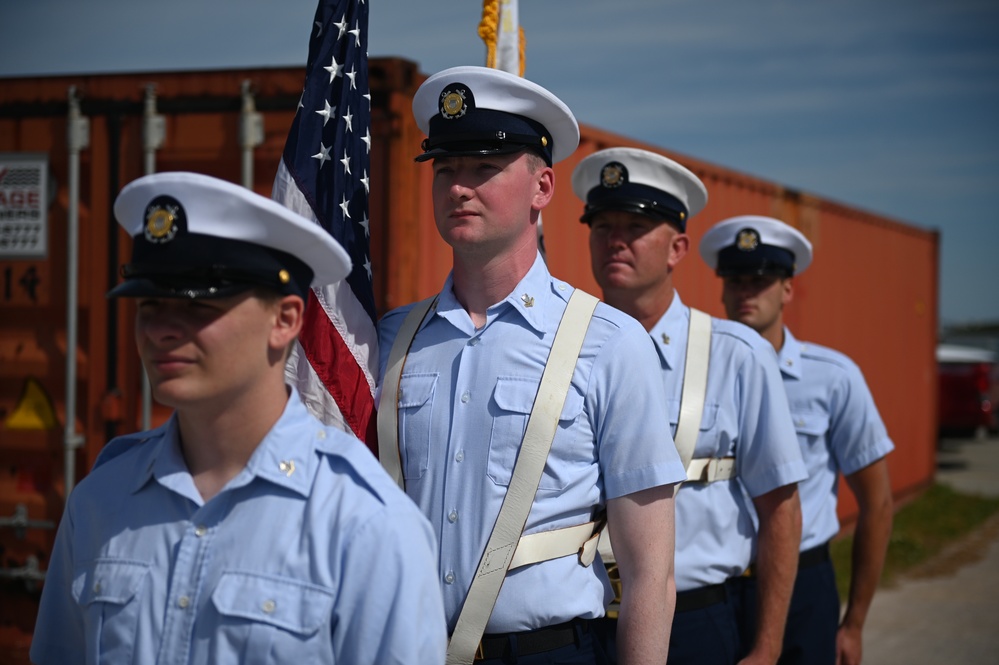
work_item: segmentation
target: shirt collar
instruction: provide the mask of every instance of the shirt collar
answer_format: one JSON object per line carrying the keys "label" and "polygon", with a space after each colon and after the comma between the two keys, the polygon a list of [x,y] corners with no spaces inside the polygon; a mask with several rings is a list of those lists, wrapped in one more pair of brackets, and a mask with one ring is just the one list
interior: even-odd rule
{"label": "shirt collar", "polygon": [[[243,486],[259,478],[288,489],[307,497],[320,462],[315,450],[318,441],[325,439],[325,430],[315,418],[310,417],[297,390],[292,386],[287,404],[280,418],[257,446],[243,470],[226,485],[226,490]],[[150,435],[160,437],[150,452],[150,461],[135,482],[132,492],[139,491],[153,476],[161,485],[201,503],[201,498],[195,487],[181,450],[177,417],[174,413],[164,426]]]}
{"label": "shirt collar", "polygon": [[[552,295],[552,278],[540,253],[536,255],[535,261],[528,272],[506,298],[487,309],[487,325],[506,309],[511,308],[520,314],[526,323],[540,334],[544,334],[550,327],[545,318],[546,302]],[[448,276],[438,298],[434,312],[463,331],[471,323],[467,313],[454,295],[453,270]],[[425,326],[431,317],[426,317],[421,327]]]}
{"label": "shirt collar", "polygon": [[672,370],[677,368],[679,354],[685,353],[690,319],[689,309],[683,304],[678,292],[674,290],[672,301],[669,307],[649,333],[652,338],[659,353],[667,368]]}
{"label": "shirt collar", "polygon": [[783,328],[784,336],[784,342],[779,354],[779,363],[782,374],[795,379],[801,379],[802,371],[801,355],[804,345],[795,338],[786,326]]}

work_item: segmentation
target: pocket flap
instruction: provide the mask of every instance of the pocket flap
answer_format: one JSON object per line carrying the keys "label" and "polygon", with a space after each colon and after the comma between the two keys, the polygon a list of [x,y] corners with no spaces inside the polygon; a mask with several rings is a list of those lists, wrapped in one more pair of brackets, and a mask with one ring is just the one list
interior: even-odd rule
{"label": "pocket flap", "polygon": [[399,403],[399,408],[410,408],[422,406],[433,396],[438,378],[437,372],[429,374],[413,374],[403,375],[400,380]]}
{"label": "pocket flap", "polygon": [[811,411],[797,411],[792,413],[792,417],[795,429],[798,433],[808,435],[819,436],[825,433],[828,427],[828,417],[822,413]]}
{"label": "pocket flap", "polygon": [[316,632],[331,615],[334,594],[328,589],[289,578],[241,572],[225,572],[211,596],[216,609],[223,615],[242,618],[270,624],[298,634],[308,634]]}
{"label": "pocket flap", "polygon": [[128,603],[136,594],[149,572],[149,564],[135,561],[101,559],[90,562],[77,570],[73,583],[72,592],[78,603],[83,606],[96,602],[102,602],[120,605]]}
{"label": "pocket flap", "polygon": [[[529,414],[533,408],[540,383],[532,380],[509,377],[498,377],[493,397],[497,406],[504,411],[525,414]],[[584,397],[571,383],[559,417],[560,421],[573,420],[583,411],[584,403]]]}

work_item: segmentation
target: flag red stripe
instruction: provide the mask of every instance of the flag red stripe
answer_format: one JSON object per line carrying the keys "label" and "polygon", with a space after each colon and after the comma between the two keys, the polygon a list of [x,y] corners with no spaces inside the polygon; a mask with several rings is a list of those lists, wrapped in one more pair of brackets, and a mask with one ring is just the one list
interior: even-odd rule
{"label": "flag red stripe", "polygon": [[346,422],[354,433],[374,450],[377,443],[371,434],[376,421],[374,417],[375,406],[370,387],[362,369],[319,303],[314,292],[310,290],[308,305],[305,312],[304,323],[299,339],[307,359],[319,378],[337,403]]}

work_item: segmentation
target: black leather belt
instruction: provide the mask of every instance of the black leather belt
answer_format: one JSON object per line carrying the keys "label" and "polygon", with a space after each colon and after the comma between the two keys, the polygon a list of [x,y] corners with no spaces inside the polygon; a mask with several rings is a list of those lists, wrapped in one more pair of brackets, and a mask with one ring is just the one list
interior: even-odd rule
{"label": "black leather belt", "polygon": [[722,584],[710,585],[686,591],[676,593],[676,612],[682,612],[700,609],[719,603],[724,602],[727,598],[727,593],[726,584]]}
{"label": "black leather belt", "polygon": [[801,552],[799,556],[798,570],[827,562],[831,560],[830,552],[828,543],[823,544]]}
{"label": "black leather belt", "polygon": [[549,651],[577,643],[578,636],[589,629],[589,622],[580,618],[568,622],[554,625],[532,631],[502,634],[485,634],[482,638],[475,656],[475,660],[497,659],[512,656],[525,656]]}

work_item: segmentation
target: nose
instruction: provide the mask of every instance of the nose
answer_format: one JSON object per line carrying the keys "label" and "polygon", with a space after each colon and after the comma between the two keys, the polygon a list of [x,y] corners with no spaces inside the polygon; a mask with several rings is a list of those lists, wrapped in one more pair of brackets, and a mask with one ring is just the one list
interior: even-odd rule
{"label": "nose", "polygon": [[182,334],[179,319],[172,310],[171,306],[165,302],[161,302],[153,304],[146,303],[140,304],[136,317],[136,336],[141,340],[145,339],[158,346],[180,338]]}

